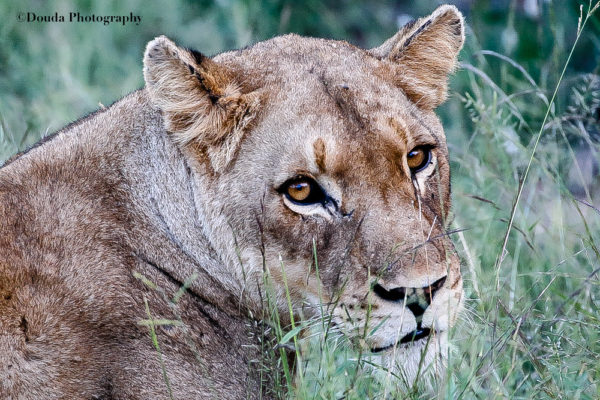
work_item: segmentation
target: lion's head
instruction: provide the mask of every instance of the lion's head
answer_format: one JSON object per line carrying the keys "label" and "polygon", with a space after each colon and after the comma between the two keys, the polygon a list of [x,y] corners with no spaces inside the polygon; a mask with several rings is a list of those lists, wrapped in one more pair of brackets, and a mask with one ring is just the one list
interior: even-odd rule
{"label": "lion's head", "polygon": [[201,224],[224,268],[210,272],[254,311],[261,307],[265,271],[274,283],[282,315],[288,315],[286,290],[296,310],[307,317],[328,309],[335,324],[350,335],[362,333],[366,322],[370,329],[365,341],[371,351],[388,357],[391,352],[411,377],[423,353],[428,364],[440,350],[461,306],[463,293],[459,262],[445,229],[451,201],[448,153],[443,129],[433,110],[446,98],[448,74],[453,70],[464,39],[463,17],[453,6],[442,6],[428,17],[407,25],[378,48],[364,50],[342,41],[315,39],[289,35],[275,38],[238,51],[223,53],[212,58],[178,47],[164,36],[149,43],[143,63],[147,90],[154,105],[161,110],[166,128],[194,167]]}

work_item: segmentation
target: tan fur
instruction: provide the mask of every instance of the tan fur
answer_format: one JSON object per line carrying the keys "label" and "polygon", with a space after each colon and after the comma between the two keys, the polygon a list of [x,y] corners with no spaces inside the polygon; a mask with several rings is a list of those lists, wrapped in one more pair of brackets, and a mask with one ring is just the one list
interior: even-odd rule
{"label": "tan fur", "polygon": [[426,18],[422,18],[408,25],[378,48],[371,50],[372,54],[382,59],[389,59],[403,67],[396,76],[399,85],[403,87],[405,92],[410,99],[421,107],[432,109],[436,107],[446,99],[447,93],[447,75],[454,70],[458,53],[462,47],[464,40],[464,28],[462,16],[454,6],[440,6],[433,14]]}
{"label": "tan fur", "polygon": [[[209,59],[160,37],[149,43],[144,58],[145,88],[57,133],[53,138],[11,160],[0,171],[0,399],[76,398],[125,399],[169,398],[169,387],[174,398],[271,398],[272,376],[261,377],[260,370],[265,364],[259,320],[268,317],[265,294],[269,292],[282,321],[289,320],[287,291],[297,318],[327,317],[352,339],[361,337],[366,325],[379,328],[364,341],[365,350],[386,349],[371,357],[394,373],[412,382],[419,370],[439,373],[446,350],[447,334],[462,305],[462,282],[458,259],[444,229],[450,206],[448,155],[442,126],[432,110],[445,95],[447,75],[452,71],[463,40],[462,17],[454,7],[444,6],[399,33],[377,49],[363,50],[344,42],[287,35]],[[281,189],[285,182],[300,175],[314,180],[328,196],[320,204],[302,205],[292,202]],[[431,147],[432,163],[413,176],[406,162],[406,154],[418,145]],[[432,330],[431,342],[397,343],[418,326]],[[148,322],[155,318],[164,322],[155,328],[161,355],[152,344]],[[420,316],[411,307],[412,301],[426,307]],[[318,256],[319,276],[314,269],[313,242]],[[189,289],[183,297],[174,296],[185,282]]]}

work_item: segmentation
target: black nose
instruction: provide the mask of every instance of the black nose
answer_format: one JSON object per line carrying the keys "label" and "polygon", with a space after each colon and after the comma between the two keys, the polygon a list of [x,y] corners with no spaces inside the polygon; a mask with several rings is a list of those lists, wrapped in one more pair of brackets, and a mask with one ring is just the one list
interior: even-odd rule
{"label": "black nose", "polygon": [[392,289],[388,291],[382,286],[376,283],[373,288],[374,293],[381,298],[385,300],[392,301],[400,301],[404,300],[406,292],[405,288],[399,287]]}
{"label": "black nose", "polygon": [[414,314],[416,318],[420,319],[431,302],[436,292],[441,288],[442,288],[446,280],[446,277],[442,277],[430,285],[422,288],[400,287],[393,288],[389,290],[378,284],[375,284],[373,288],[374,293],[379,297],[385,300],[394,302],[406,300],[406,306]]}

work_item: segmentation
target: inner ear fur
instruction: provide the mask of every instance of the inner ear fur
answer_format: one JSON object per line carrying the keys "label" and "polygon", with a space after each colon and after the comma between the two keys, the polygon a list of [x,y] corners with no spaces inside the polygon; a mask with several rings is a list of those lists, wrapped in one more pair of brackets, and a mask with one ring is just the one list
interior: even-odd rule
{"label": "inner ear fur", "polygon": [[222,170],[234,156],[245,130],[253,118],[258,107],[259,97],[254,93],[243,93],[241,85],[236,81],[234,72],[196,51],[181,48],[163,35],[148,43],[144,56],[144,77],[148,94],[153,105],[162,111],[165,127],[177,143],[183,146],[189,145],[208,157],[215,170]]}
{"label": "inner ear fur", "polygon": [[453,72],[456,66],[458,54],[464,44],[464,20],[462,15],[455,6],[444,5],[439,7],[429,16],[410,23],[403,27],[398,33],[376,48],[369,50],[370,54],[382,60],[386,59],[394,62],[397,66],[394,70],[393,79],[397,85],[402,88],[410,100],[423,109],[433,109],[440,105],[447,97],[448,75]]}

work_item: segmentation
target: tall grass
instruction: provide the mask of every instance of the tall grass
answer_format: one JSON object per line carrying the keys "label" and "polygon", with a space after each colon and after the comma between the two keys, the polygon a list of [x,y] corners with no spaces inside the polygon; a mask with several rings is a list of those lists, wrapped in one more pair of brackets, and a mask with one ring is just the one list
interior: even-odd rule
{"label": "tall grass", "polygon": [[[374,375],[379,368],[324,319],[281,326],[275,314],[263,316],[273,322],[253,327],[274,334],[276,343],[261,341],[265,355],[259,368],[262,375],[281,369],[284,375],[274,374],[272,393],[302,399],[425,398],[482,399],[600,398],[600,180],[599,167],[600,137],[600,21],[594,12],[599,3],[568,1],[541,2],[540,20],[524,18],[515,1],[506,2],[506,9],[488,11],[489,2],[475,1],[466,20],[471,24],[461,69],[453,80],[454,95],[439,111],[446,125],[453,177],[453,240],[462,258],[467,297],[466,309],[460,322],[451,333],[452,345],[446,374],[432,385],[418,385],[407,391],[400,375],[382,381]],[[141,86],[141,55],[145,42],[162,33],[210,54],[287,31],[349,39],[362,45],[375,45],[394,31],[394,16],[408,5],[378,2],[370,7],[351,0],[343,8],[330,2],[306,2],[304,9],[295,3],[238,1],[194,3],[178,0],[159,7],[132,0],[125,2],[0,3],[0,14],[5,16],[0,33],[0,161],[66,123]],[[11,17],[19,11],[51,12],[74,9],[111,15],[144,9],[142,26],[109,27],[82,25],[25,25]],[[434,2],[420,2],[409,11],[422,15],[436,7]],[[153,344],[159,349],[160,340],[148,309]],[[286,358],[289,350],[296,353],[296,364]],[[293,367],[299,367],[301,373],[293,377]],[[366,14],[369,24],[360,21]]]}
{"label": "tall grass", "polygon": [[[600,392],[598,291],[600,215],[592,206],[598,199],[597,172],[586,180],[581,170],[583,158],[592,156],[592,162],[598,163],[598,141],[589,137],[596,128],[585,129],[596,123],[586,116],[584,110],[597,109],[598,76],[572,76],[568,89],[571,93],[568,107],[558,110],[555,101],[571,56],[587,22],[599,5],[591,3],[581,10],[576,37],[552,91],[545,90],[514,60],[489,52],[480,52],[485,56],[491,56],[511,70],[511,84],[519,88],[509,96],[479,68],[467,65],[471,89],[461,98],[469,111],[475,132],[463,148],[454,148],[459,192],[455,193],[457,226],[469,228],[459,242],[468,265],[473,284],[468,319],[455,332],[459,351],[450,362],[451,377],[445,388],[445,397],[457,398],[597,398]],[[535,135],[527,114],[544,114]],[[587,149],[573,146],[572,135],[582,135],[586,140]],[[579,184],[585,189],[583,198],[574,196],[572,187]],[[563,114],[577,109],[581,111],[573,120]],[[461,340],[470,343],[469,347],[460,347]],[[581,96],[582,88],[589,97]]]}

